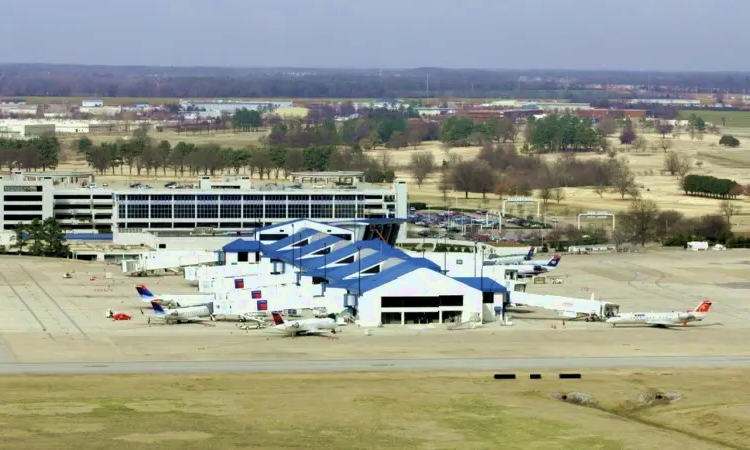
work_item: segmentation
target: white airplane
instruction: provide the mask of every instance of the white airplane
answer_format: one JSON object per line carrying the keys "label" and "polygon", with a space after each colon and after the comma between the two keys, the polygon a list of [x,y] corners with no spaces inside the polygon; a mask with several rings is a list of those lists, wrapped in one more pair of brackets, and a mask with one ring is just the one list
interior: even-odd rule
{"label": "white airplane", "polygon": [[171,308],[176,307],[181,307],[198,305],[202,305],[213,300],[213,296],[200,294],[198,295],[155,295],[144,285],[137,285],[136,289],[142,301],[150,304],[151,302],[156,301],[163,305]]}
{"label": "white airplane", "polygon": [[690,322],[697,321],[703,321],[713,303],[708,300],[703,300],[695,310],[691,310],[684,312],[675,311],[671,312],[630,313],[618,314],[605,321],[614,327],[618,324],[638,325],[637,324],[656,326],[656,327],[685,326]]}
{"label": "white airplane", "polygon": [[[209,320],[213,320],[213,303],[170,309],[165,310],[157,300],[151,302],[155,315],[153,319],[157,321],[162,321],[166,324],[188,322],[197,322]],[[148,323],[152,323],[152,316],[149,316]]]}
{"label": "white airplane", "polygon": [[522,264],[530,260],[534,253],[534,246],[527,246],[527,253],[523,255],[500,256],[494,257],[490,257],[488,261],[489,265],[503,265],[518,264]]}
{"label": "white airplane", "polygon": [[282,317],[278,312],[271,312],[275,326],[269,328],[269,330],[289,336],[306,335],[322,335],[326,333],[336,334],[337,324],[336,320],[332,317],[326,318],[317,318],[303,319],[285,322]]}
{"label": "white airplane", "polygon": [[518,276],[525,277],[533,276],[548,272],[555,269],[559,264],[562,256],[556,253],[553,257],[546,261],[542,260],[536,260],[528,261],[521,264],[509,265],[505,266],[510,269],[514,269],[518,270]]}

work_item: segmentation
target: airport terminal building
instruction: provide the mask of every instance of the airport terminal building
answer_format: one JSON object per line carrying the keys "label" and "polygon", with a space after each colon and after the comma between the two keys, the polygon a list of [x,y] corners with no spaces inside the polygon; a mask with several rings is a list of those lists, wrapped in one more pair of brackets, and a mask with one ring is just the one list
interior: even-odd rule
{"label": "airport terminal building", "polygon": [[66,230],[82,232],[117,233],[175,230],[185,232],[197,229],[232,232],[258,228],[297,219],[312,219],[319,222],[354,223],[364,220],[387,219],[405,219],[407,215],[407,187],[405,181],[397,180],[390,188],[361,184],[362,172],[345,172],[296,174],[300,179],[319,183],[304,185],[300,183],[291,185],[269,184],[254,187],[248,177],[226,177],[219,182],[202,176],[198,184],[190,188],[171,189],[167,188],[146,189],[140,188],[83,188],[79,186],[84,181],[90,185],[93,181],[93,174],[71,173],[25,173],[18,171],[9,176],[0,177],[0,224],[3,231],[13,230],[19,223],[28,224],[34,219],[57,218]]}

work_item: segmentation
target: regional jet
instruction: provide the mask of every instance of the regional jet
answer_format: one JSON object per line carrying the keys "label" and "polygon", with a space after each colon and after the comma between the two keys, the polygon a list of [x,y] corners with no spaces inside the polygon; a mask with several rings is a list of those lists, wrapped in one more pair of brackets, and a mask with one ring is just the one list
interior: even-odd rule
{"label": "regional jet", "polygon": [[154,301],[158,301],[161,304],[171,308],[197,305],[201,305],[213,300],[215,296],[207,295],[155,295],[144,285],[137,285],[136,290],[143,302],[150,303]]}
{"label": "regional jet", "polygon": [[[188,322],[199,322],[209,320],[213,320],[213,303],[170,309],[165,310],[157,300],[151,302],[155,315],[153,319],[157,321],[162,321],[166,324]],[[152,317],[149,315],[148,323],[152,323]]]}
{"label": "regional jet", "polygon": [[675,311],[669,312],[631,313],[618,314],[606,320],[614,327],[619,324],[636,325],[649,325],[658,327],[685,326],[690,322],[701,321],[704,319],[713,303],[708,300],[703,300],[696,309],[683,312]]}
{"label": "regional jet", "polygon": [[289,336],[306,335],[322,335],[326,333],[336,334],[337,324],[335,319],[335,315],[331,314],[328,318],[317,318],[303,319],[285,322],[279,312],[273,312],[272,315],[275,326],[269,328],[269,330]]}

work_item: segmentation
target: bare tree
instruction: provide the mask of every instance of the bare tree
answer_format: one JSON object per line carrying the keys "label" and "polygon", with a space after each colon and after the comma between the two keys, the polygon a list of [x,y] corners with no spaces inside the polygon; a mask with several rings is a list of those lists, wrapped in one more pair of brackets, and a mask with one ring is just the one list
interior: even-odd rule
{"label": "bare tree", "polygon": [[679,174],[683,179],[689,172],[692,165],[692,160],[690,156],[685,154],[679,154],[673,151],[671,151],[665,155],[663,165],[664,170],[670,172],[671,175]]}
{"label": "bare tree", "polygon": [[552,188],[548,186],[544,187],[543,187],[538,190],[537,197],[542,200],[544,205],[546,205],[552,198]]}
{"label": "bare tree", "polygon": [[692,160],[691,156],[686,154],[682,154],[679,158],[677,174],[678,173],[682,179],[686,177],[692,168]]}
{"label": "bare tree", "polygon": [[599,198],[603,198],[603,196],[608,190],[607,186],[602,185],[598,185],[593,188],[593,191],[601,197]]}
{"label": "bare tree", "polygon": [[673,147],[673,145],[672,141],[665,138],[662,138],[659,143],[659,147],[666,153],[667,151]]}
{"label": "bare tree", "polygon": [[482,161],[474,160],[472,163],[474,167],[471,189],[474,192],[478,192],[482,193],[483,201],[486,201],[486,194],[493,191],[495,189],[498,177],[488,163]]}
{"label": "bare tree", "polygon": [[719,210],[720,214],[726,218],[727,223],[731,224],[731,218],[741,212],[741,207],[727,200],[723,200],[719,206]]}
{"label": "bare tree", "polygon": [[468,199],[468,193],[473,189],[473,179],[475,175],[475,166],[472,161],[461,161],[451,165],[450,180],[455,190],[464,192],[467,199]]}
{"label": "bare tree", "polygon": [[418,187],[420,187],[429,174],[433,172],[435,168],[435,164],[434,155],[429,151],[420,151],[422,152],[412,153],[410,162],[409,169],[417,183]]}
{"label": "bare tree", "polygon": [[405,134],[402,132],[392,132],[389,143],[389,147],[393,149],[399,149],[407,146],[407,142]]}
{"label": "bare tree", "polygon": [[381,170],[384,172],[388,172],[386,171],[392,170],[392,159],[391,154],[388,150],[383,150],[380,155],[380,162]]}
{"label": "bare tree", "polygon": [[611,117],[606,117],[597,123],[596,128],[602,136],[606,137],[611,135],[615,133],[618,129],[617,123],[615,119]]}
{"label": "bare tree", "polygon": [[618,229],[625,233],[631,242],[638,243],[643,246],[656,238],[657,222],[659,215],[659,210],[656,204],[651,200],[634,200],[626,212],[622,212],[617,215]]}
{"label": "bare tree", "polygon": [[448,192],[452,189],[452,185],[450,181],[450,174],[447,168],[443,168],[438,186],[438,187],[442,194],[443,200],[447,205],[448,197]]}
{"label": "bare tree", "polygon": [[643,151],[647,149],[648,145],[648,143],[644,137],[640,136],[639,135],[634,142],[634,146],[636,150],[641,151]]}
{"label": "bare tree", "polygon": [[635,177],[625,161],[620,161],[616,170],[613,182],[614,186],[613,192],[621,194],[622,199],[631,192],[633,187],[635,187]]}
{"label": "bare tree", "polygon": [[554,199],[557,203],[558,204],[567,197],[564,189],[558,187],[558,188],[553,189],[552,195]]}

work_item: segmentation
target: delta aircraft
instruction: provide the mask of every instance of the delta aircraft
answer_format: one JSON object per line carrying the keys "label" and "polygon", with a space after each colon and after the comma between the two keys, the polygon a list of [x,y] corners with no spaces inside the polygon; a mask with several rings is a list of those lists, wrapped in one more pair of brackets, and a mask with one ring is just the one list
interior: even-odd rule
{"label": "delta aircraft", "polygon": [[142,301],[150,304],[154,301],[171,308],[199,305],[204,304],[212,299],[212,296],[208,295],[155,295],[144,285],[137,285],[136,290]]}
{"label": "delta aircraft", "polygon": [[618,314],[605,321],[614,327],[619,324],[624,325],[647,325],[659,327],[684,326],[691,322],[703,320],[709,311],[713,303],[708,300],[704,300],[693,310],[689,310],[685,312],[676,311],[670,312],[629,313]]}
{"label": "delta aircraft", "polygon": [[309,335],[322,335],[328,333],[336,335],[337,323],[332,313],[328,318],[317,318],[303,319],[285,322],[279,312],[272,312],[273,321],[275,325],[268,329],[274,332],[280,333],[286,336]]}
{"label": "delta aircraft", "polygon": [[[153,319],[157,321],[162,321],[166,324],[188,322],[199,322],[209,320],[213,320],[213,303],[184,307],[180,307],[172,309],[164,309],[159,301],[152,301],[151,303],[155,315]],[[149,315],[148,323],[152,322],[152,317]]]}

